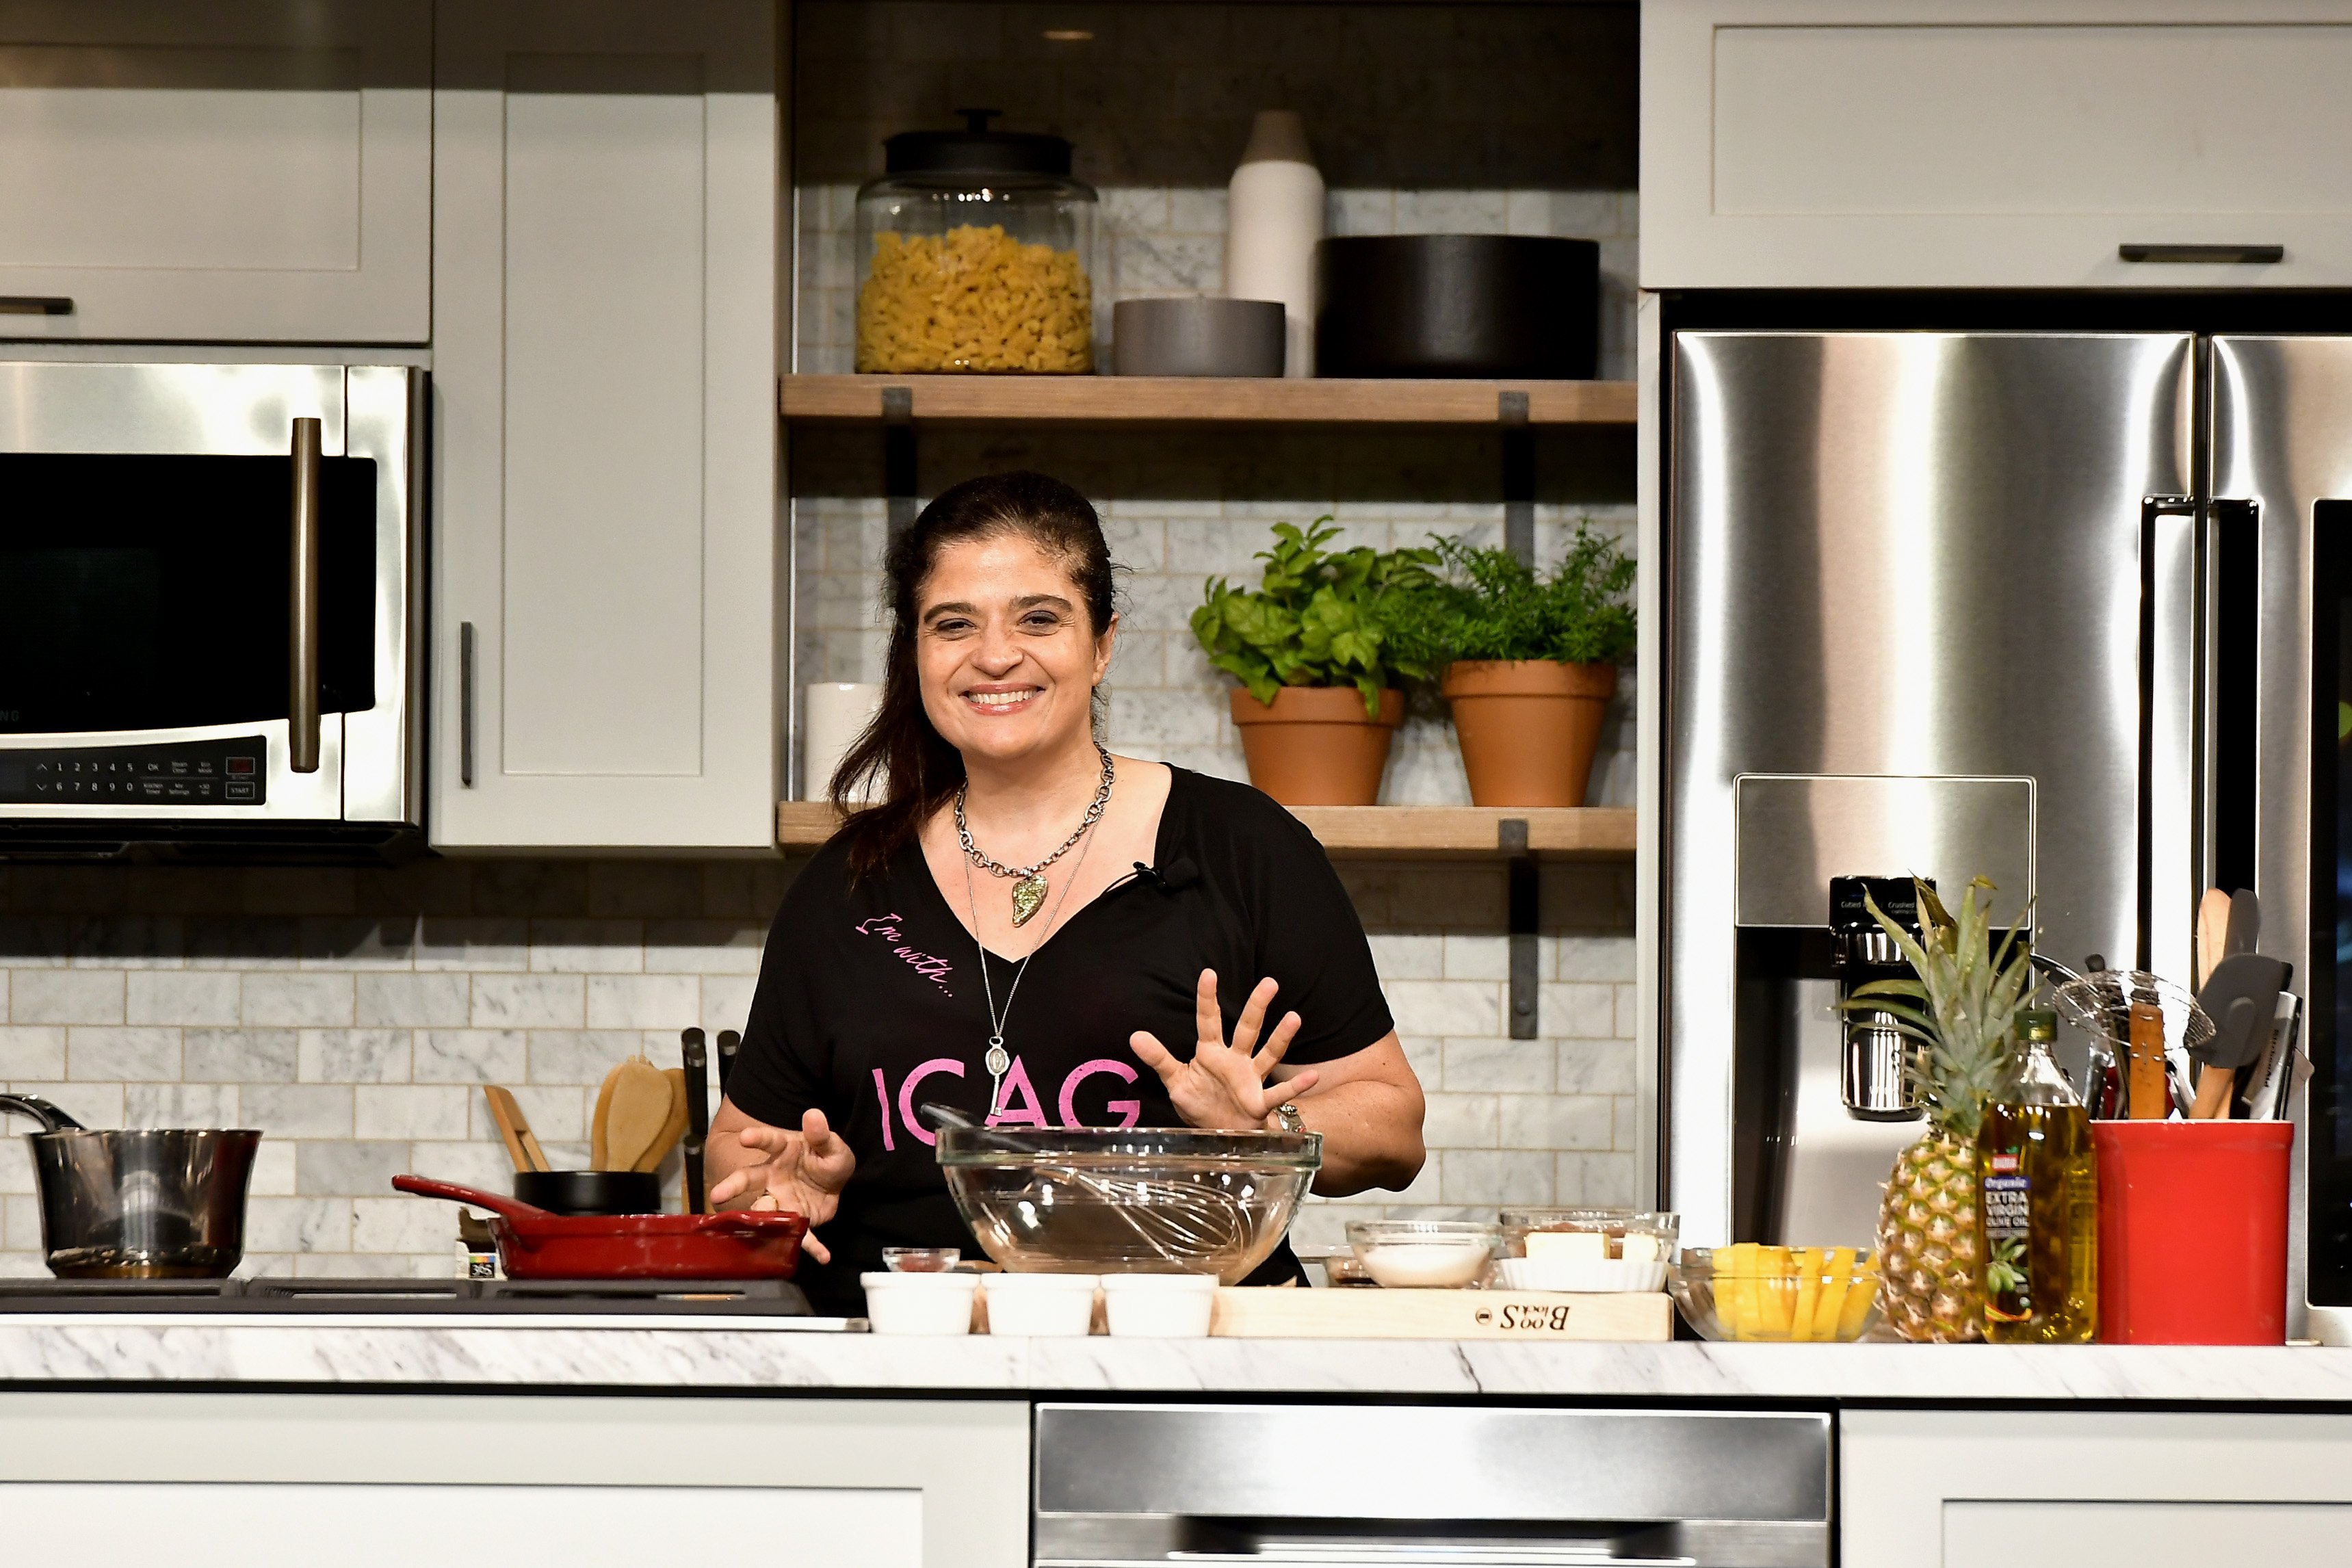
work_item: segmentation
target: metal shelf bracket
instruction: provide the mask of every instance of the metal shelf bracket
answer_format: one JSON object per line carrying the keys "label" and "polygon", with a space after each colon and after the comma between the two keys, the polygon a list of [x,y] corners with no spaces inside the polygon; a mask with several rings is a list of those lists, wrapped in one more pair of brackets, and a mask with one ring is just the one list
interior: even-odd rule
{"label": "metal shelf bracket", "polygon": [[1539,868],[1530,847],[1529,823],[1524,818],[1504,818],[1497,824],[1497,847],[1507,857],[1508,956],[1508,1037],[1531,1040],[1538,1037],[1540,984],[1538,970]]}

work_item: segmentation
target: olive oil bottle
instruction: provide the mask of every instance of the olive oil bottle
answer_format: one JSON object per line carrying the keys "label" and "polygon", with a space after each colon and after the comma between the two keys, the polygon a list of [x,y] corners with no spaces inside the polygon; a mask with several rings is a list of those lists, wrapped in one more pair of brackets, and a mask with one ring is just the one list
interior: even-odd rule
{"label": "olive oil bottle", "polygon": [[2051,1055],[2057,1017],[2049,1011],[2023,1010],[2017,1014],[2014,1075],[1986,1108],[1978,1143],[1979,1218],[1986,1256],[1984,1291],[1985,1337],[1995,1343],[2085,1343],[2095,1337],[2098,1315],[2096,1172],[2087,1110]]}

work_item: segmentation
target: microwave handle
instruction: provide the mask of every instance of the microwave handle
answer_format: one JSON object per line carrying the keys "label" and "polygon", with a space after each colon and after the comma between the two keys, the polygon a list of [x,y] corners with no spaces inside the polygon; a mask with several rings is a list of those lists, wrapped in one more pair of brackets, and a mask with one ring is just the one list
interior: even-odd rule
{"label": "microwave handle", "polygon": [[299,417],[292,421],[291,562],[289,615],[289,744],[291,771],[301,774],[320,770],[320,702],[319,669],[319,564],[322,421],[316,417]]}

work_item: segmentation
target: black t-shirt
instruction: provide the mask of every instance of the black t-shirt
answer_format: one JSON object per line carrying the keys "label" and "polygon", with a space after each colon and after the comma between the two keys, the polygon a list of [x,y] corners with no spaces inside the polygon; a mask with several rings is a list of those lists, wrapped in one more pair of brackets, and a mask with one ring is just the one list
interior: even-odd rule
{"label": "black t-shirt", "polygon": [[[1149,1029],[1181,1060],[1192,1055],[1198,974],[1213,968],[1228,1036],[1251,989],[1266,975],[1279,984],[1268,1023],[1295,1009],[1303,1024],[1285,1059],[1302,1064],[1332,1060],[1375,1044],[1393,1028],[1359,918],[1320,846],[1298,821],[1256,789],[1175,768],[1157,836],[1153,876],[1133,875],[1070,915],[1030,961],[1004,1024],[1012,1056],[998,1125],[1181,1126],[1160,1080],[1129,1049],[1131,1032]],[[958,1247],[980,1256],[946,1191],[919,1107],[935,1100],[984,1116],[992,1085],[982,1061],[991,1030],[975,941],[944,899],[919,845],[909,844],[881,872],[852,885],[839,841],[822,848],[793,883],[772,925],[729,1098],[755,1121],[793,1129],[815,1106],[856,1152],[856,1170],[835,1217],[820,1230],[835,1260],[799,1277],[820,1310],[860,1310],[856,1272],[878,1269],[885,1246]],[[991,954],[989,977],[1002,1009],[1020,966]],[[1008,898],[1004,879],[975,870],[980,898]],[[1270,1267],[1296,1272],[1286,1246]]]}

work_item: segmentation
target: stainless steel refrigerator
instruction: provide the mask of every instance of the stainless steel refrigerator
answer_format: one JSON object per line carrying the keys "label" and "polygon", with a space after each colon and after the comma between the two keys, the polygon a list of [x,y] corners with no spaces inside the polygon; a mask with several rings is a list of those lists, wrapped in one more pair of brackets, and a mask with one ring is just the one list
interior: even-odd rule
{"label": "stainless steel refrigerator", "polygon": [[2074,964],[2089,953],[2188,977],[2195,901],[2205,886],[2254,887],[2265,910],[2262,951],[2292,963],[2315,1070],[2298,1141],[2291,1332],[2306,1331],[2352,1343],[2352,1126],[2340,1118],[2338,922],[2339,711],[2352,715],[2341,633],[2351,581],[2352,337],[2137,331],[1673,330],[1660,355],[1664,422],[1658,865],[1664,1199],[1683,1212],[1685,1240],[1866,1241],[1889,1163],[1919,1124],[1853,1118],[1842,1102],[1826,890],[1832,876],[1924,874],[1952,895],[1979,872],[1996,881],[2004,917],[2032,903],[2038,950]]}

